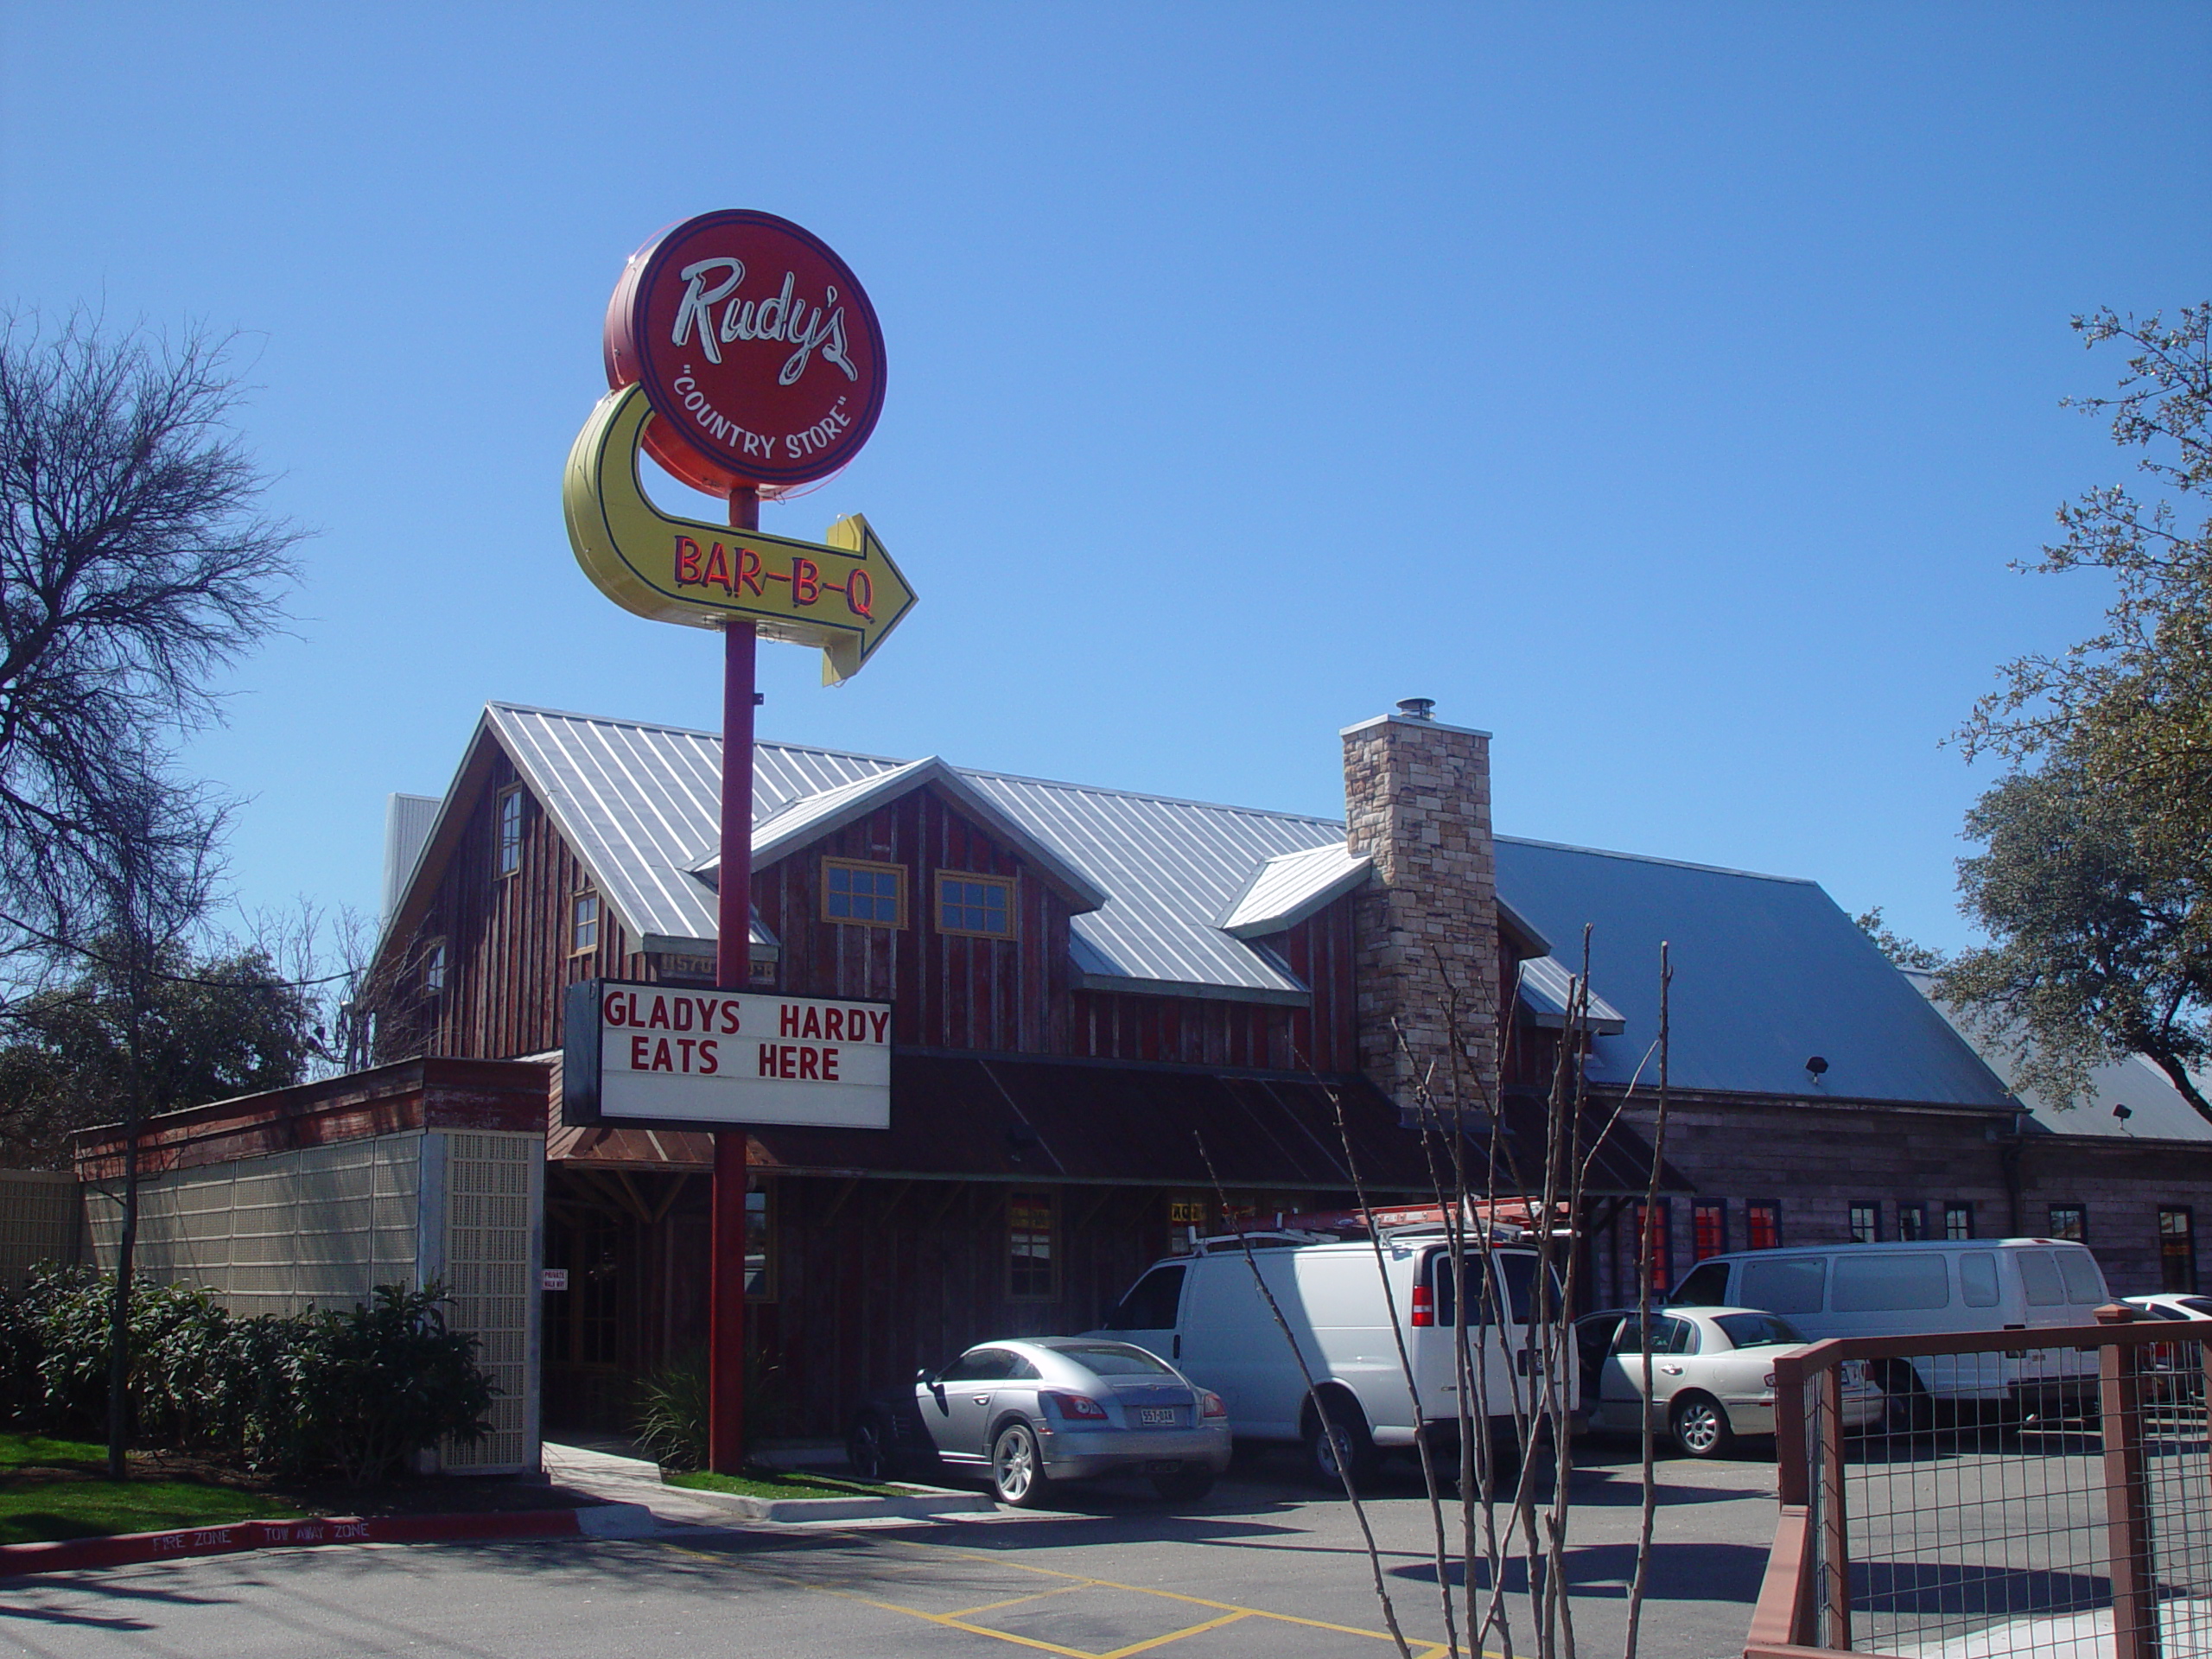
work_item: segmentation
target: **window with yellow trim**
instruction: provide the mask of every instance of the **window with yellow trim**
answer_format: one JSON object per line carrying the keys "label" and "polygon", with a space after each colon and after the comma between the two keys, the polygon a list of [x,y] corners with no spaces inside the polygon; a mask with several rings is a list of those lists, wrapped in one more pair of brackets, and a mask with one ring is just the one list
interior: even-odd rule
{"label": "window with yellow trim", "polygon": [[1008,879],[940,870],[937,876],[937,925],[940,932],[1001,938],[1013,938],[1015,926],[1014,883]]}
{"label": "window with yellow trim", "polygon": [[826,857],[823,862],[823,919],[834,924],[899,928],[906,925],[905,869],[902,866]]}
{"label": "window with yellow trim", "polygon": [[1049,1301],[1058,1297],[1056,1205],[1051,1192],[1017,1192],[1009,1195],[1007,1217],[1008,1250],[1007,1287],[1008,1299],[1018,1301]]}
{"label": "window with yellow trim", "polygon": [[572,899],[571,954],[581,954],[596,950],[601,939],[601,910],[600,896],[594,891],[587,889],[575,893]]}

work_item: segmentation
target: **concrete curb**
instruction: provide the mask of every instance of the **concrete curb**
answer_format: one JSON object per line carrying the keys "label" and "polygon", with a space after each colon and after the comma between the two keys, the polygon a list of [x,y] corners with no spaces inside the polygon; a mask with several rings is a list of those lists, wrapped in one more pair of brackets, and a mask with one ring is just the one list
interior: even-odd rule
{"label": "concrete curb", "polygon": [[368,1517],[318,1517],[290,1522],[248,1521],[217,1527],[0,1546],[0,1577],[32,1573],[98,1568],[267,1548],[373,1543],[400,1543],[648,1535],[656,1527],[651,1514],[637,1505],[613,1503],[587,1509]]}
{"label": "concrete curb", "polygon": [[668,1486],[670,1493],[705,1499],[752,1519],[783,1523],[899,1518],[922,1518],[944,1514],[995,1512],[996,1502],[987,1494],[909,1485],[910,1497],[878,1498],[865,1497],[779,1499],[683,1486]]}

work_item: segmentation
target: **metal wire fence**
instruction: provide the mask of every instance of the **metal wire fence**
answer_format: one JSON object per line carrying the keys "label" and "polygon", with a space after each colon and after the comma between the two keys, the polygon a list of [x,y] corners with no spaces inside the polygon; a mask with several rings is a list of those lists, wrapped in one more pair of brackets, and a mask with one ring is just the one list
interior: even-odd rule
{"label": "metal wire fence", "polygon": [[2212,1659],[2212,1442],[2207,1440],[2207,1342],[2114,1319],[2096,1327],[1929,1338],[1867,1338],[1822,1344],[1777,1363],[1777,1401],[1802,1402],[1777,1414],[1783,1516],[1749,1653],[1784,1645],[1938,1659]]}

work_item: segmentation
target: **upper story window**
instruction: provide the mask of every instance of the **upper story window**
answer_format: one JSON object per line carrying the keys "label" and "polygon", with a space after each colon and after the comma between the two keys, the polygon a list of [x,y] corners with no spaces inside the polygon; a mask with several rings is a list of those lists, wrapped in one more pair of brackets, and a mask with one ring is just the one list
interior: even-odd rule
{"label": "upper story window", "polygon": [[2084,1205],[2075,1204],[2053,1204],[2049,1206],[2049,1236],[2056,1238],[2086,1243],[2086,1210]]}
{"label": "upper story window", "polygon": [[502,788],[495,800],[495,874],[503,878],[515,874],[520,869],[522,849],[523,791],[519,785]]}
{"label": "upper story window", "polygon": [[424,953],[423,973],[423,985],[426,995],[434,998],[442,995],[447,987],[448,963],[446,943],[442,939],[430,942]]}
{"label": "upper story window", "polygon": [[573,955],[596,950],[599,944],[601,931],[601,899],[594,891],[586,890],[575,893],[572,899],[571,949]]}
{"label": "upper story window", "polygon": [[832,923],[900,928],[906,925],[905,869],[902,866],[825,858],[823,863],[823,920]]}
{"label": "upper story window", "polygon": [[1001,938],[1014,937],[1014,882],[1002,878],[939,871],[937,877],[937,923],[939,931]]}

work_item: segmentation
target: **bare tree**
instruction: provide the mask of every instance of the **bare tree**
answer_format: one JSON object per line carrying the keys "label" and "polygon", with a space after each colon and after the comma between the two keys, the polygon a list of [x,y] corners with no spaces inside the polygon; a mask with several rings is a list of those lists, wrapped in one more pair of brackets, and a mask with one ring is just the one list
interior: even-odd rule
{"label": "bare tree", "polygon": [[0,315],[0,1013],[53,972],[100,950],[120,973],[126,994],[124,1210],[111,1338],[110,1474],[123,1475],[128,1316],[137,1218],[139,1128],[147,1107],[143,1020],[165,958],[205,918],[213,898],[226,804],[176,772],[177,743],[219,715],[216,677],[280,625],[299,531],[257,511],[266,480],[228,423],[242,396],[227,340],[194,331],[168,347],[137,332],[113,334],[81,315],[52,326],[35,315]]}
{"label": "bare tree", "polygon": [[[174,772],[177,739],[219,715],[214,679],[280,625],[299,531],[255,510],[266,480],[227,424],[241,397],[227,340],[194,332],[167,350],[139,334],[111,335],[83,317],[48,327],[35,315],[0,315],[0,944],[20,972],[110,923],[122,842],[154,823],[157,840],[175,841],[182,814],[217,828],[221,805]],[[132,879],[143,886],[171,879],[149,849]]]}

